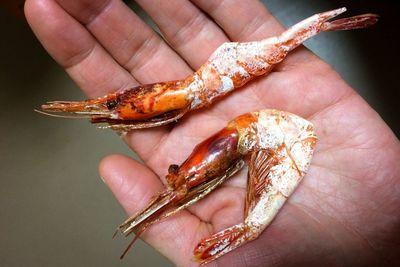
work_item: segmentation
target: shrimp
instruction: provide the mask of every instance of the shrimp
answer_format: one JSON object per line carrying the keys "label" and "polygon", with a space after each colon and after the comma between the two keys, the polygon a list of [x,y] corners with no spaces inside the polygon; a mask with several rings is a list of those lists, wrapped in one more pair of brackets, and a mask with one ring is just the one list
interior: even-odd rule
{"label": "shrimp", "polygon": [[303,178],[309,166],[317,140],[312,123],[292,113],[282,111],[266,109],[257,112],[253,112],[242,115],[229,122],[226,127],[196,146],[190,156],[180,165],[171,165],[166,176],[167,188],[159,194],[142,210],[128,219],[118,227],[118,231],[127,236],[134,232],[136,236],[120,258],[123,257],[136,239],[147,227],[168,217],[193,204],[207,195],[242,168],[247,161],[248,171],[247,191],[245,203],[245,218],[243,222],[221,231],[200,241],[194,251],[194,259],[201,264],[207,263],[258,237],[271,222],[282,206]]}
{"label": "shrimp", "polygon": [[40,107],[45,114],[56,112],[70,113],[79,117],[90,118],[92,123],[109,123],[101,128],[109,128],[123,133],[133,129],[146,128],[160,126],[176,121],[189,111],[209,106],[212,102],[237,88],[241,87],[256,77],[270,72],[273,67],[284,59],[288,53],[300,45],[306,40],[322,31],[331,31],[364,28],[376,23],[378,15],[366,14],[327,22],[332,18],[346,11],[346,7],[314,15],[302,21],[285,31],[281,35],[254,42],[229,42],[222,44],[198,70],[185,79],[144,85],[109,94],[99,98],[85,101],[58,101],[48,102]]}

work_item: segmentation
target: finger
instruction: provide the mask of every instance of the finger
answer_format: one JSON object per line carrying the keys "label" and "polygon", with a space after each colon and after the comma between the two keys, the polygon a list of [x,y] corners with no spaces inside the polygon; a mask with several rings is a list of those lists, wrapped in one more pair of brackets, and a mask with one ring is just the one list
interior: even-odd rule
{"label": "finger", "polygon": [[173,80],[183,78],[188,75],[191,71],[185,62],[165,43],[161,37],[157,34],[146,24],[127,6],[121,0],[81,0],[77,1],[61,0],[56,0],[60,5],[79,22],[86,26],[89,31],[93,34],[98,41],[116,60],[120,64],[134,76],[140,83],[149,83],[167,80]]}
{"label": "finger", "polygon": [[[220,28],[212,22],[192,4],[188,1],[153,1],[137,1],[141,6],[152,18],[155,21],[167,40],[176,51],[188,62],[190,66],[196,69],[205,62],[211,53],[222,43],[228,40]],[[165,172],[167,166],[172,163],[182,159],[184,147],[171,151],[171,138],[165,138],[170,130],[163,128],[161,134],[159,129],[149,129],[138,131],[132,131],[127,135],[125,140],[133,147],[153,170],[159,174]],[[179,127],[171,136],[179,134],[181,140],[175,140],[182,144],[182,138],[191,138],[183,136],[187,133],[183,130],[178,130],[186,127]],[[161,159],[153,154],[156,149],[159,154],[170,155]],[[186,148],[192,149],[193,141],[186,143]],[[179,125],[183,125],[185,120],[181,120]],[[175,11],[179,8],[179,12]],[[172,145],[176,147],[176,143]]]}
{"label": "finger", "polygon": [[[115,59],[137,79],[140,83],[146,83],[183,78],[192,72],[185,62],[149,27],[121,1],[117,0],[105,1],[107,0],[97,1],[90,0],[70,1],[59,0],[58,2],[74,17],[87,28]],[[169,127],[160,127],[156,129],[148,129],[139,131],[135,131],[126,136],[125,141],[141,156],[150,152],[150,154],[160,141],[169,131]]]}
{"label": "finger", "polygon": [[[177,50],[192,67],[196,68],[205,62],[211,53],[222,43],[228,40],[220,28],[211,21],[189,1],[156,1],[137,1],[141,6],[152,18],[157,24],[165,37],[175,50]],[[192,139],[178,150],[171,150],[176,144],[171,145],[172,141],[177,141],[182,145],[182,138],[189,139],[192,137],[186,136],[188,130],[184,131],[185,126],[174,129],[174,133],[169,136],[180,136],[178,141],[173,138],[163,138],[168,135],[160,135],[158,130],[151,129],[140,131],[133,131],[128,134],[126,138],[127,142],[137,151],[150,167],[159,174],[165,172],[165,167],[174,162],[179,162],[184,155],[183,150],[191,150],[194,143]],[[155,150],[160,154],[168,155],[169,156],[161,159],[153,155]],[[184,122],[185,119],[180,121],[180,125],[191,125]],[[195,135],[200,133],[198,128]],[[179,12],[175,11],[179,8]],[[166,129],[163,133],[167,133]]]}
{"label": "finger", "polygon": [[28,0],[25,4],[25,11],[26,17],[31,27],[44,47],[57,62],[66,69],[68,73],[83,91],[91,97],[103,95],[109,92],[129,87],[137,83],[132,76],[124,69],[102,48],[85,28],[61,8],[58,4],[51,0]]}
{"label": "finger", "polygon": [[[113,155],[102,160],[99,168],[101,177],[114,194],[117,199],[129,215],[130,214],[134,214],[150,200],[153,195],[162,190],[163,186],[151,170],[131,159],[127,157],[118,155]],[[128,170],[132,173],[127,176],[127,171]],[[128,179],[128,177],[135,177],[132,179]]]}
{"label": "finger", "polygon": [[[66,70],[72,78],[82,89],[91,98],[100,96],[110,92],[131,87],[138,84],[136,80],[108,54],[85,27],[71,16],[53,0],[28,0],[25,5],[25,10],[26,16],[32,28],[46,49]],[[162,127],[154,130],[135,132],[138,136],[143,137],[151,132],[152,138],[146,142],[146,147],[152,148],[167,131],[166,127]],[[136,147],[134,139],[130,139],[129,144],[140,153],[141,151],[141,146]],[[160,80],[162,80],[162,75],[168,73],[168,70],[160,73]],[[93,10],[97,10],[101,7],[93,7],[92,15],[97,13]],[[161,62],[168,61],[160,58],[157,60]],[[86,12],[85,15],[90,17],[90,14]],[[78,1],[70,1],[76,4]]]}
{"label": "finger", "polygon": [[197,0],[192,0],[196,5],[211,16],[221,27],[229,37],[231,40],[240,41],[253,41],[279,34],[284,28],[279,23],[266,9],[261,1],[222,0],[217,1]]}
{"label": "finger", "polygon": [[138,2],[144,10],[148,13],[158,26],[168,42],[195,70],[207,60],[211,53],[220,45],[224,42],[228,41],[228,39],[222,30],[200,10],[189,1],[175,0],[171,1],[155,0],[138,0]]}
{"label": "finger", "polygon": [[[225,32],[232,41],[255,41],[278,35],[283,32],[285,28],[277,20],[265,7],[261,1],[222,0],[218,1],[196,0],[190,0],[205,12],[211,16]],[[300,48],[293,52],[276,69],[282,68],[286,65],[290,65],[296,62],[306,62],[313,55],[308,50]]]}
{"label": "finger", "polygon": [[[149,201],[152,196],[160,192],[163,187],[157,176],[146,167],[131,159],[125,156],[115,155],[103,159],[99,167],[101,176],[128,214],[133,214],[145,206]],[[199,239],[210,234],[205,224],[185,210],[175,215],[152,226],[142,234],[142,238],[160,252],[171,260],[176,264],[182,266],[188,266],[192,257],[192,251]]]}

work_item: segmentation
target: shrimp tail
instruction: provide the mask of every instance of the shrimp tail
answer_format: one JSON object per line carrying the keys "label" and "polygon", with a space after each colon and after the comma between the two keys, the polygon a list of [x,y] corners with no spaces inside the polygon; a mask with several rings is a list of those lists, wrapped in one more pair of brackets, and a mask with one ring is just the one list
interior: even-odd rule
{"label": "shrimp tail", "polygon": [[287,52],[294,49],[308,39],[323,31],[331,31],[346,30],[366,28],[376,23],[379,16],[374,14],[366,14],[329,21],[330,20],[346,11],[345,7],[317,14],[310,17],[294,25],[284,32],[279,37],[281,47]]}
{"label": "shrimp tail", "polygon": [[329,22],[324,22],[321,27],[322,31],[331,31],[346,30],[359,29],[366,28],[373,25],[378,21],[379,17],[378,15],[374,14],[362,14],[364,15],[359,15],[351,17],[336,20]]}
{"label": "shrimp tail", "polygon": [[[378,21],[379,15],[369,13],[346,18],[339,19],[331,21],[327,21],[345,12],[347,8],[343,7],[337,9],[325,12],[315,15],[319,23],[323,23],[319,27],[321,31],[329,31],[346,30],[359,29],[368,27],[374,24]],[[315,16],[311,17],[311,20]]]}
{"label": "shrimp tail", "polygon": [[194,261],[200,263],[200,265],[206,264],[233,250],[242,244],[242,240],[251,238],[251,232],[243,223],[231,227],[224,230],[208,238],[201,240],[194,250]]}

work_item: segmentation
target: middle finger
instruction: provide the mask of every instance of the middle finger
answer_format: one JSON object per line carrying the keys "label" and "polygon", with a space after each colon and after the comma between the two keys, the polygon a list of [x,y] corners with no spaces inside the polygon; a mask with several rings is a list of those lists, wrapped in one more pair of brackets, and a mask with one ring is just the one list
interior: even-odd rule
{"label": "middle finger", "polygon": [[89,0],[70,1],[64,0],[57,0],[62,7],[88,29],[95,37],[98,41],[116,60],[121,65],[131,73],[139,82],[144,83],[158,82],[164,80],[172,80],[184,77],[192,71],[183,60],[147,25],[127,6],[121,0],[103,0],[99,1]]}
{"label": "middle finger", "polygon": [[158,26],[166,39],[173,49],[177,51],[193,69],[199,68],[208,58],[215,49],[224,42],[229,41],[223,30],[199,9],[188,0],[172,0],[168,1],[160,0],[137,0],[138,4],[145,10]]}

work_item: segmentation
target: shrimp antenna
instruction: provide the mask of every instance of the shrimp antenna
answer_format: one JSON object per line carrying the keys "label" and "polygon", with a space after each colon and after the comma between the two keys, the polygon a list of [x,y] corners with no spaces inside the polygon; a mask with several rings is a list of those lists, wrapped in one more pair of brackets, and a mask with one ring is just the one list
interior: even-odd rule
{"label": "shrimp antenna", "polygon": [[36,109],[34,109],[35,112],[46,115],[47,116],[60,118],[77,119],[90,119],[91,117],[92,116],[87,116],[71,115],[64,115],[54,114],[46,112]]}

